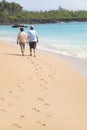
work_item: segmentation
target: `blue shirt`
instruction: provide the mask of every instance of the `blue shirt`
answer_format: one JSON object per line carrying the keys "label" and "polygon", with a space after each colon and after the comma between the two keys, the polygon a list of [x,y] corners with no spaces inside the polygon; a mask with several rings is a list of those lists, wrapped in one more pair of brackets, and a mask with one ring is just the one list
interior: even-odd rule
{"label": "blue shirt", "polygon": [[29,38],[29,42],[36,42],[37,40],[37,36],[38,36],[36,31],[34,30],[30,30],[28,33]]}

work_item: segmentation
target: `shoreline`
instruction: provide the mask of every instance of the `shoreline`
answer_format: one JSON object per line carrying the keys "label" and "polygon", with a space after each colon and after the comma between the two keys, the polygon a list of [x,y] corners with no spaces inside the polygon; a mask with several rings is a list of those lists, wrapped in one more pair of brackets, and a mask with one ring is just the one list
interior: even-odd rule
{"label": "shoreline", "polygon": [[63,54],[58,54],[58,56],[59,56],[64,60],[65,60],[70,64],[76,69],[84,76],[87,77],[87,58],[80,58],[72,56],[62,55]]}
{"label": "shoreline", "polygon": [[[58,53],[47,50],[44,49],[44,50],[40,48],[37,47],[36,52],[37,50],[48,53],[55,55],[56,55],[61,58],[65,61],[69,63],[70,65],[71,63],[71,67],[72,66],[80,72],[83,76],[87,77],[87,66],[86,68],[87,64],[87,58],[82,58],[73,56],[69,55],[71,56],[62,54],[59,53],[58,55]],[[8,41],[8,44],[10,44],[14,46],[16,46],[16,44],[14,43],[10,43],[12,42]],[[27,44],[26,46],[26,50],[25,51],[29,48]],[[1,40],[0,41],[5,42],[7,42],[3,39]],[[20,50],[19,49],[19,51],[20,51]]]}
{"label": "shoreline", "polygon": [[7,130],[19,130],[17,129],[27,130],[31,129],[32,130],[54,130],[52,129],[61,130],[83,130],[87,129],[87,78],[83,76],[80,72],[65,60],[64,60],[60,56],[38,50],[36,50],[36,57],[30,57],[29,54],[29,49],[26,48],[25,56],[21,56],[20,47],[9,43],[0,41],[0,116],[1,114],[0,123],[0,129]]}
{"label": "shoreline", "polygon": [[46,50],[38,49],[41,51],[53,54],[54,55],[56,55],[61,58],[65,61],[72,65],[72,66],[80,72],[83,76],[87,77],[87,66],[86,68],[87,64],[87,58],[82,58],[73,56],[69,55],[71,56],[62,54],[59,53],[58,55],[58,53]]}
{"label": "shoreline", "polygon": [[14,19],[9,20],[9,18],[7,21],[7,17],[6,19],[1,19],[0,21],[0,25],[7,25],[11,24],[14,25],[15,23],[24,24],[48,24],[55,23],[59,23],[66,22],[64,23],[75,22],[87,22],[87,18],[50,18],[44,19],[46,18],[38,19],[40,18],[33,19],[35,18],[30,19],[32,18],[28,19],[26,18],[24,19],[20,18],[22,19],[17,18],[16,20]]}
{"label": "shoreline", "polygon": [[[73,56],[69,55],[71,56],[62,54],[59,53],[58,55],[58,53],[47,50],[44,49],[44,50],[40,48],[37,48],[36,51],[38,50],[44,52],[49,53],[55,55],[56,55],[64,60],[70,64],[72,65],[70,66],[72,66],[79,71],[80,71],[80,72],[83,76],[87,77],[87,66],[86,68],[87,64],[87,59],[86,58],[82,58]],[[16,44],[12,43],[9,41],[8,40],[8,44],[10,44],[14,46],[16,46]],[[26,50],[25,51],[29,48],[27,44],[26,46]],[[1,40],[0,41],[5,42],[7,41],[3,40],[5,39]],[[20,51],[20,50],[19,49],[19,51]]]}

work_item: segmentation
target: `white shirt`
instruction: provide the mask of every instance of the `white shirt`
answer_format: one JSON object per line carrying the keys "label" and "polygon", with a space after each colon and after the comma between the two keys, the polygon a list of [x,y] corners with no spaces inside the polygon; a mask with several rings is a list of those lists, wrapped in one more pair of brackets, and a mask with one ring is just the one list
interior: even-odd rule
{"label": "white shirt", "polygon": [[19,33],[17,39],[17,41],[22,42],[24,42],[24,44],[27,40],[27,36],[25,32],[23,31]]}

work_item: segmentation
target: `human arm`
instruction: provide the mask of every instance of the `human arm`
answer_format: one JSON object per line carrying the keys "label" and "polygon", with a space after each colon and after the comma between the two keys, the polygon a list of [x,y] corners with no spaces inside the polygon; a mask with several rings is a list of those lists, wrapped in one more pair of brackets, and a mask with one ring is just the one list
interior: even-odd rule
{"label": "human arm", "polygon": [[39,42],[39,40],[38,36],[37,31],[35,31],[36,35],[36,42]]}
{"label": "human arm", "polygon": [[19,41],[19,35],[18,33],[17,40],[17,45]]}
{"label": "human arm", "polygon": [[27,36],[27,43],[29,43],[29,36]]}
{"label": "human arm", "polygon": [[39,42],[38,37],[37,35],[36,39],[37,37],[37,42]]}

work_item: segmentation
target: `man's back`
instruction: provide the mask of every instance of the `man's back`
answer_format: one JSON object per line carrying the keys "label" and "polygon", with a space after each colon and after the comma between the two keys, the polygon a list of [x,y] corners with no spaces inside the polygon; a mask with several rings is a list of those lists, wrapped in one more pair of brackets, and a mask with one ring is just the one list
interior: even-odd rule
{"label": "man's back", "polygon": [[38,36],[36,31],[35,30],[31,30],[28,32],[29,40],[30,42],[35,41],[36,43],[37,37]]}

